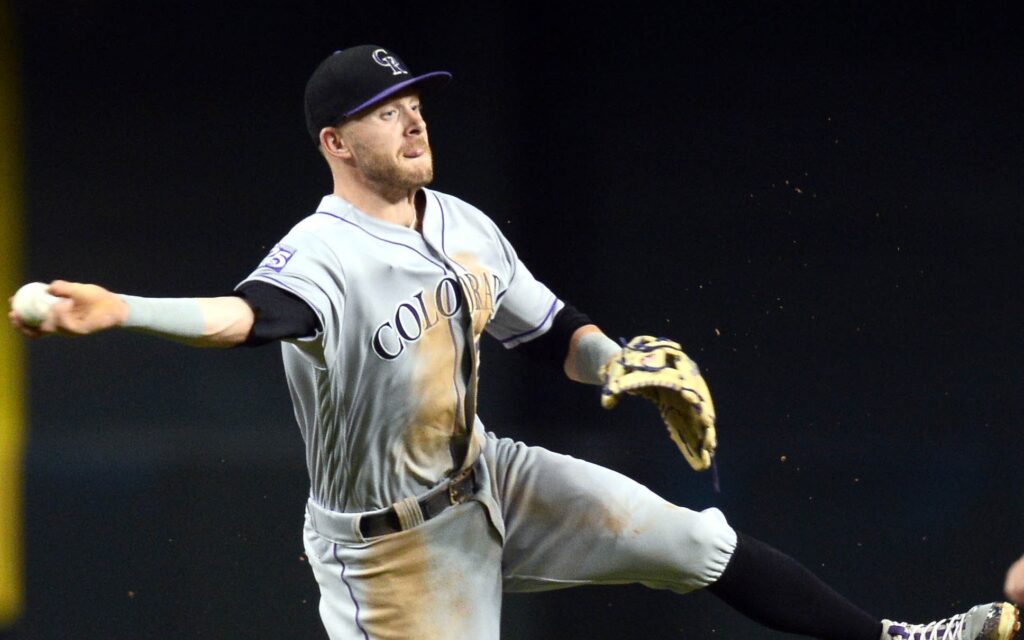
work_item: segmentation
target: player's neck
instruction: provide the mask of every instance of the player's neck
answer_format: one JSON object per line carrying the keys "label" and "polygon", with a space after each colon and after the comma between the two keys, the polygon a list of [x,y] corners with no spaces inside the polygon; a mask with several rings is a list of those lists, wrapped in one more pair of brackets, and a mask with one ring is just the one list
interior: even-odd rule
{"label": "player's neck", "polygon": [[346,188],[346,185],[335,183],[334,194],[350,203],[363,213],[381,221],[414,229],[418,227],[419,211],[418,201],[423,199],[417,197],[419,189],[398,193],[383,193],[373,190]]}

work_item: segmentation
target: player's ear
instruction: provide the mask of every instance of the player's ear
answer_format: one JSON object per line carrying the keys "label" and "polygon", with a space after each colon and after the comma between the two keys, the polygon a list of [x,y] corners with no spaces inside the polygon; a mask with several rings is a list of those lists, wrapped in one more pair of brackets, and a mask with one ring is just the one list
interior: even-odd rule
{"label": "player's ear", "polygon": [[340,127],[326,127],[320,130],[320,141],[323,152],[327,155],[346,159],[351,157],[351,152],[347,143],[341,134]]}

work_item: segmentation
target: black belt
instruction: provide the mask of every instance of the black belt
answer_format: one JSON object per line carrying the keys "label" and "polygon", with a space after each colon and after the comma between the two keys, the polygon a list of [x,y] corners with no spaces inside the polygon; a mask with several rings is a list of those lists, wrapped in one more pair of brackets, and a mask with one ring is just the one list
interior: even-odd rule
{"label": "black belt", "polygon": [[[422,512],[424,521],[432,519],[450,507],[468,501],[476,492],[475,471],[471,467],[448,481],[446,489],[417,501]],[[364,538],[369,538],[402,531],[402,526],[394,506],[385,511],[366,515],[360,518],[359,525],[360,532]]]}

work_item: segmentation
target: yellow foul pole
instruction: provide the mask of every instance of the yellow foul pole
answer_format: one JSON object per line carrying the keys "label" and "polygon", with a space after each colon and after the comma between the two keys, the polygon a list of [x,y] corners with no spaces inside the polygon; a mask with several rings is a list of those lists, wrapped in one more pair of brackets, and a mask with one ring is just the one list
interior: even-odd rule
{"label": "yellow foul pole", "polygon": [[[22,476],[26,409],[24,401],[26,391],[24,345],[21,337],[8,327],[5,317],[0,319],[0,440],[0,629],[14,623],[24,607],[23,581],[22,524]],[[7,0],[0,0],[0,299],[5,312],[8,306],[6,300],[19,285],[22,277],[22,228],[20,118],[20,91],[17,43],[11,3]]]}

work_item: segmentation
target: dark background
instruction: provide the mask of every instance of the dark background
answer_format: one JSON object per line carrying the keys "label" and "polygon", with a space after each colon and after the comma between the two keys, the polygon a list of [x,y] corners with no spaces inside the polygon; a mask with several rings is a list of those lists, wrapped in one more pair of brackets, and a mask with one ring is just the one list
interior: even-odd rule
{"label": "dark background", "polygon": [[[594,388],[571,385],[490,343],[484,355],[481,416],[491,430],[620,469],[680,505],[722,508],[734,526],[785,550],[875,615],[925,621],[1000,597],[1004,570],[1023,551],[1019,425],[1022,415],[1022,138],[1021,38],[1005,9],[970,2],[951,9],[867,3],[650,4],[145,2],[15,1],[21,41],[29,280],[73,279],[141,295],[214,295],[230,290],[330,188],[329,173],[305,135],[300,95],[309,73],[333,49],[366,42],[393,47],[416,72],[447,68],[456,80],[426,104],[437,166],[435,188],[464,197],[496,219],[534,273],[617,337],[649,332],[676,338],[701,363],[719,409],[721,494],[684,464],[651,408],[636,401],[604,413]],[[31,428],[26,468],[27,610],[12,638],[322,638],[315,583],[301,555],[301,515],[309,485],[276,347],[213,353],[119,332],[76,341],[52,339],[30,345]],[[502,637],[511,639],[679,638],[782,639],[744,620],[704,592],[682,597],[637,587],[597,587],[506,598]]]}

